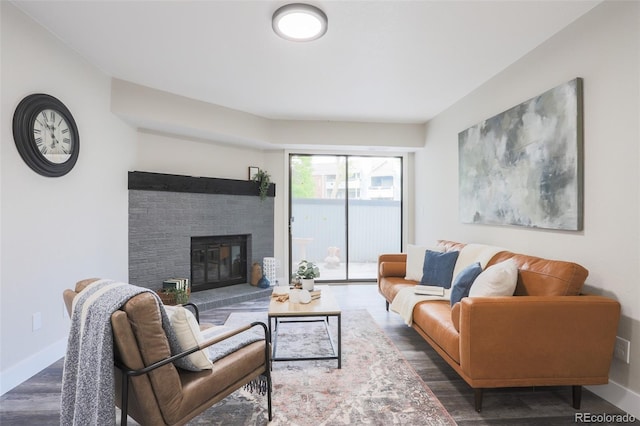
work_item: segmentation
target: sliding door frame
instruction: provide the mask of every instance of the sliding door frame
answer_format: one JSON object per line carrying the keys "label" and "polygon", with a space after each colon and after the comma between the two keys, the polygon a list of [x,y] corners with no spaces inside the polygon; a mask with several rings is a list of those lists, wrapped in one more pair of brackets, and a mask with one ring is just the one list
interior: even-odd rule
{"label": "sliding door frame", "polygon": [[[405,229],[405,198],[407,194],[405,187],[405,172],[407,174],[406,155],[396,154],[382,155],[351,153],[352,154],[295,152],[289,152],[287,155],[288,179],[287,226],[287,238],[288,266],[287,273],[290,274],[293,269],[292,210],[293,200],[292,181],[293,183],[291,161],[293,157],[318,157],[322,156],[329,157],[345,157],[345,209],[344,207],[345,221],[344,235],[345,241],[345,279],[332,279],[331,282],[336,283],[371,282],[377,281],[377,277],[367,278],[368,279],[360,278],[355,279],[349,278],[349,248],[350,250],[349,232],[349,158],[358,157],[393,158],[399,159],[400,163],[400,222],[399,237],[400,247],[398,252],[402,251],[404,247]],[[316,282],[321,282],[325,281],[320,277]]]}

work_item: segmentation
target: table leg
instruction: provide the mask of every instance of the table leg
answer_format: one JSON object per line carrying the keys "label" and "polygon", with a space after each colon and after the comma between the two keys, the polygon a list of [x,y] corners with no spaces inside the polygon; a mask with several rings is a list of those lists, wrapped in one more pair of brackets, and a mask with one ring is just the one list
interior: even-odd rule
{"label": "table leg", "polygon": [[341,314],[337,314],[338,326],[338,368],[341,369],[341,360],[342,362],[341,355]]}
{"label": "table leg", "polygon": [[269,316],[268,319],[268,326],[269,338],[271,342],[272,348],[270,367],[270,370],[273,370],[273,358],[275,358],[275,343],[273,334],[272,329],[272,323],[273,317]]}

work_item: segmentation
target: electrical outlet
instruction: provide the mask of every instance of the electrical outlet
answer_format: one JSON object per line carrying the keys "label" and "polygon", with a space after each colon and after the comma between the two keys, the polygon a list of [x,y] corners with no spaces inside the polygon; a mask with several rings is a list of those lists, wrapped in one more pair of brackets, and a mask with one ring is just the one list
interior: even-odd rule
{"label": "electrical outlet", "polygon": [[614,357],[623,361],[628,364],[630,363],[630,341],[620,337],[616,335],[616,339],[614,349]]}
{"label": "electrical outlet", "polygon": [[32,331],[36,331],[42,328],[42,317],[40,312],[37,312],[33,314],[32,319]]}

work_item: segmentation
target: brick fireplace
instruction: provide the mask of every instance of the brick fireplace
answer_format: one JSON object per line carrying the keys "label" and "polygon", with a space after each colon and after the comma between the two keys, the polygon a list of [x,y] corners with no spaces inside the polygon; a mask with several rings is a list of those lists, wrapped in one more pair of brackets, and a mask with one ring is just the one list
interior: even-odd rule
{"label": "brick fireplace", "polygon": [[[240,285],[248,283],[251,264],[257,262],[261,264],[264,257],[272,257],[274,249],[274,207],[275,185],[270,188],[269,195],[264,201],[260,200],[256,183],[250,181],[182,176],[142,172],[129,172],[129,283],[152,289],[161,288],[163,279],[183,277],[192,279],[193,291],[229,285]],[[210,264],[197,262],[193,270],[194,256],[197,261],[202,256],[217,259]],[[208,268],[206,275],[198,268]],[[237,261],[239,255],[247,260]],[[193,252],[194,242],[197,249]]]}

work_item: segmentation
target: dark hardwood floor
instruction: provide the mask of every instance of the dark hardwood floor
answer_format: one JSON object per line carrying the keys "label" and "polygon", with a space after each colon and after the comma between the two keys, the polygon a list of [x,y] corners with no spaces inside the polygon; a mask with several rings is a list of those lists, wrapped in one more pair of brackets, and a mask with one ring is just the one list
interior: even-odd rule
{"label": "dark hardwood floor", "polygon": [[[386,312],[383,298],[378,293],[375,284],[334,285],[333,290],[343,310],[366,309],[441,402],[459,425],[567,425],[576,423],[575,413],[610,414],[625,414],[621,410],[585,389],[583,393],[581,410],[571,408],[571,387],[561,387],[492,389],[485,390],[482,413],[477,413],[473,407],[473,391],[437,354],[412,328],[406,326],[396,313]],[[59,425],[59,404],[62,369],[62,359],[11,391],[0,397],[0,422],[3,426],[16,425]],[[218,324],[223,324],[231,312],[246,311],[266,311],[269,301],[268,297],[202,312],[200,321]]]}

